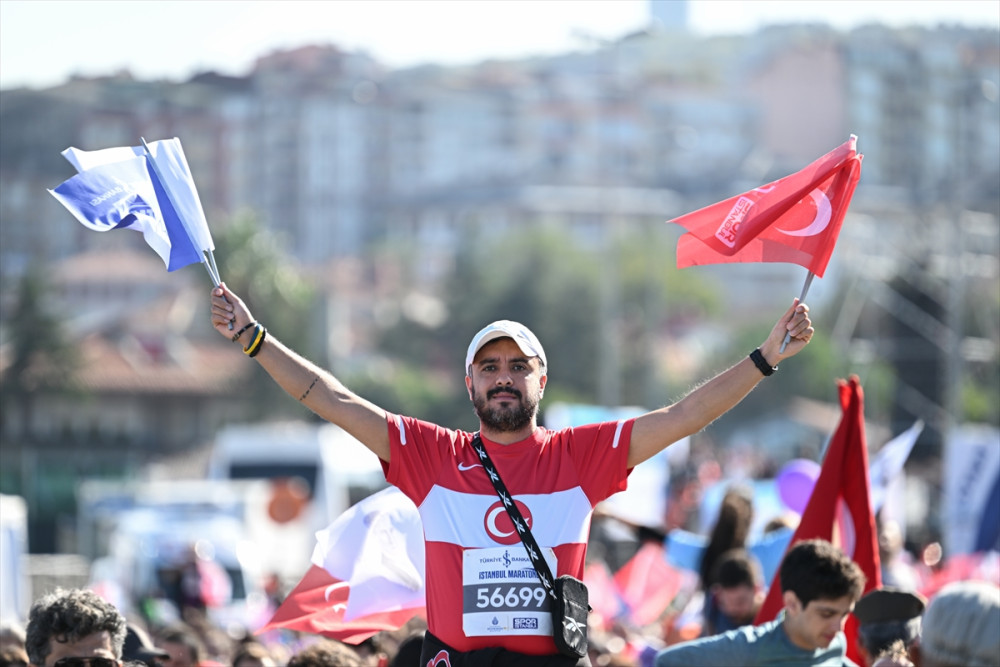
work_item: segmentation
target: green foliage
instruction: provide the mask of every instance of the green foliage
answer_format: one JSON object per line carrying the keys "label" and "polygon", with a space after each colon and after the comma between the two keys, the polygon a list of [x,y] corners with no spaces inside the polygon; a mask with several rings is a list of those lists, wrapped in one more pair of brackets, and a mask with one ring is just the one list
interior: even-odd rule
{"label": "green foliage", "polygon": [[1000,388],[998,388],[998,375],[994,365],[992,377],[978,377],[972,374],[967,375],[961,390],[961,396],[962,416],[965,421],[979,423],[1000,424],[1000,419],[997,414],[1000,410]]}
{"label": "green foliage", "polygon": [[[303,274],[297,270],[293,259],[285,252],[282,240],[272,232],[262,227],[252,214],[244,213],[224,222],[215,236],[216,248],[215,252],[222,280],[247,303],[255,319],[280,331],[283,342],[304,355],[318,360],[319,341],[310,338],[309,333],[321,330],[312,307],[316,292]],[[258,413],[262,418],[279,414],[300,417],[304,416],[297,404],[289,402],[283,391],[260,371],[251,383],[248,392],[259,407]]]}
{"label": "green foliage", "polygon": [[47,298],[50,287],[42,270],[33,266],[20,281],[13,311],[5,323],[11,350],[11,364],[4,372],[2,394],[17,396],[29,396],[44,391],[68,390],[74,370],[80,366],[76,348],[71,343],[61,320],[48,311]]}
{"label": "green foliage", "polygon": [[[853,360],[830,338],[832,316],[813,315],[813,325],[817,332],[806,348],[792,359],[780,364],[778,373],[770,380],[763,383],[733,411],[734,417],[731,421],[737,422],[742,418],[782,408],[782,403],[797,397],[838,404],[837,380],[857,375],[865,393],[866,418],[889,421],[895,390],[895,375],[890,364],[878,359],[869,360],[862,363]],[[726,358],[739,359],[741,353],[748,353],[764,341],[774,323],[762,321],[734,338]],[[838,308],[828,308],[827,312],[836,313]],[[774,313],[776,319],[780,313]]]}
{"label": "green foliage", "polygon": [[[581,243],[563,230],[546,229],[518,235],[497,236],[490,229],[467,233],[445,288],[445,321],[433,327],[403,316],[379,332],[376,348],[393,362],[380,379],[386,386],[379,388],[374,377],[350,377],[351,387],[377,403],[376,397],[383,396],[402,411],[449,425],[475,425],[464,384],[462,364],[469,340],[484,325],[498,319],[514,319],[529,326],[545,345],[550,371],[545,403],[560,401],[599,403],[606,372],[617,372],[621,404],[666,403],[663,379],[656,376],[657,365],[649,362],[655,336],[671,326],[672,319],[706,315],[718,310],[718,297],[696,274],[676,271],[672,239],[654,229],[648,233],[627,235],[598,246]],[[606,322],[615,322],[620,345],[617,368],[607,369],[608,345],[603,337],[608,330]],[[394,264],[409,270],[406,250],[385,249]],[[409,376],[439,378],[436,383],[410,382]]]}

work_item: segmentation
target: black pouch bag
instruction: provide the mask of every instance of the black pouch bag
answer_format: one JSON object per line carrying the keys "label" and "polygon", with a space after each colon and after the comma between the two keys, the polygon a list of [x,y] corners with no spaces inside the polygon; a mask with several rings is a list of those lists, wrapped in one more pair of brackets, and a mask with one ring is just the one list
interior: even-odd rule
{"label": "black pouch bag", "polygon": [[583,582],[569,575],[564,575],[555,579],[555,599],[552,605],[553,634],[556,647],[562,655],[579,659],[587,655],[588,645],[588,615],[590,608],[588,601],[588,590]]}

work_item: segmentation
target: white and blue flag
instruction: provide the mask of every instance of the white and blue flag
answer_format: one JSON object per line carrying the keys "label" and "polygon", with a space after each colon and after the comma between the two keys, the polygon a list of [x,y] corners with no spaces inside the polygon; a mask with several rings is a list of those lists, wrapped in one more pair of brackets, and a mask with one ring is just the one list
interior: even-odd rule
{"label": "white and blue flag", "polygon": [[163,259],[168,272],[198,262],[204,263],[215,283],[219,280],[212,256],[214,245],[193,179],[179,140],[174,138],[136,147],[118,147],[95,151],[84,151],[71,147],[61,153],[80,172],[50,191],[84,226],[97,231],[131,229],[142,233],[147,244]]}

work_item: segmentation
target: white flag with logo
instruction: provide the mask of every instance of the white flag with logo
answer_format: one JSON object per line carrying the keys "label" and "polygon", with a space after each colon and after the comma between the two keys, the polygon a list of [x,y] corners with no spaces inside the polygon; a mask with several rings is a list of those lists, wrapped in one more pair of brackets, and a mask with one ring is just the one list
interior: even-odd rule
{"label": "white flag with logo", "polygon": [[884,445],[875,456],[869,466],[871,500],[873,513],[877,514],[885,503],[892,483],[901,473],[916,441],[924,428],[923,421],[918,420],[914,425]]}

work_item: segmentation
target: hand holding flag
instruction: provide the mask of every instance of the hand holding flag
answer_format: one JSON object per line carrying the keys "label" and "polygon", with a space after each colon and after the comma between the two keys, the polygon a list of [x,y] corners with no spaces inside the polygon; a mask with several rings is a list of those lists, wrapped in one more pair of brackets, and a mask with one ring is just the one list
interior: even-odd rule
{"label": "hand holding flag", "polygon": [[[785,262],[799,264],[809,270],[798,301],[804,301],[814,274],[823,277],[860,175],[862,156],[856,152],[856,136],[852,134],[848,141],[796,173],[750,191],[669,221],[684,227],[688,232],[679,239],[677,250],[677,268],[705,264],[754,262]],[[787,335],[781,347],[782,353],[791,338]]]}

